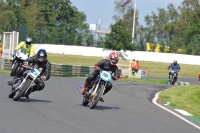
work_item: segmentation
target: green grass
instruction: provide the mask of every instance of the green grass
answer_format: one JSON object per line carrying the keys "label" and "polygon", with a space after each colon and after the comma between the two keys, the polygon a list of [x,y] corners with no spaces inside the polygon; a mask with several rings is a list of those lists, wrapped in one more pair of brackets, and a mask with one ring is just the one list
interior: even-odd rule
{"label": "green grass", "polygon": [[94,66],[94,64],[95,64],[102,59],[104,58],[100,57],[92,57],[84,56],[74,55],[58,54],[48,54],[48,59],[51,63],[66,64],[75,65],[90,66]]}
{"label": "green grass", "polygon": [[162,78],[152,79],[146,79],[132,78],[121,78],[123,79],[119,79],[119,81],[132,82],[144,83],[155,84],[167,84],[167,83],[166,79]]}
{"label": "green grass", "polygon": [[[75,55],[57,54],[48,54],[48,58],[50,62],[54,63],[63,64],[79,65],[88,66],[93,66],[102,59],[104,58],[100,57],[94,57]],[[152,76],[167,76],[169,71],[165,68],[171,64],[169,63],[154,62],[144,61],[139,61],[141,66],[141,69],[146,69],[147,73],[147,75]],[[179,73],[179,77],[193,77],[197,78],[198,74],[200,70],[200,65],[192,65],[180,64],[181,69]],[[124,65],[128,65],[129,63],[128,59],[126,62],[121,60],[119,62],[121,66]]]}
{"label": "green grass", "polygon": [[196,85],[192,85],[188,86],[179,86],[173,87],[169,89],[162,91],[159,96],[162,102],[165,103],[166,101],[164,100],[169,99],[170,101],[170,105],[173,106],[177,107],[186,111],[190,113],[199,118],[200,118],[200,106],[199,102],[200,98],[200,86]]}
{"label": "green grass", "polygon": [[10,74],[10,71],[4,70],[0,70],[0,74]]}

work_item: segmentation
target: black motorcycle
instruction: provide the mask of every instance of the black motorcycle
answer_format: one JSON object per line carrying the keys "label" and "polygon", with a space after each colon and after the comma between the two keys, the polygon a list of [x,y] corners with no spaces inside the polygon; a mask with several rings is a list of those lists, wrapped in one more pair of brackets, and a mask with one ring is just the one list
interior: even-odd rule
{"label": "black motorcycle", "polygon": [[170,85],[174,85],[176,81],[177,75],[176,71],[172,70],[170,72],[169,83]]}

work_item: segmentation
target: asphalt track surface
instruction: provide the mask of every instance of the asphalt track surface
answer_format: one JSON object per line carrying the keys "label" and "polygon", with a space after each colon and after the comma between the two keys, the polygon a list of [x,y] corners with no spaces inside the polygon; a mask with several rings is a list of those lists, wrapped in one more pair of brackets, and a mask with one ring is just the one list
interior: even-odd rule
{"label": "asphalt track surface", "polygon": [[19,101],[14,101],[7,96],[10,90],[6,82],[12,78],[7,75],[0,75],[0,108],[0,133],[93,133],[165,133],[200,133],[199,129],[192,126],[171,114],[153,104],[151,99],[154,97],[155,93],[168,88],[170,85],[155,85],[125,82],[113,82],[113,88],[109,93],[104,96],[105,103],[99,102],[95,109],[90,109],[81,105],[82,101],[82,97],[76,88],[78,84],[83,84],[85,78],[71,78],[53,77],[48,81],[46,82],[46,86],[44,90],[39,92],[35,92],[30,95],[30,99],[23,98]]}

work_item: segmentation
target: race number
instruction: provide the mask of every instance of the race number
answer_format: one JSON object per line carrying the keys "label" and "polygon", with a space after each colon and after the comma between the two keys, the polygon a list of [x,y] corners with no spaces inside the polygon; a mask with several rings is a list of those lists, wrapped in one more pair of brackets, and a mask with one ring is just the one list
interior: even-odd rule
{"label": "race number", "polygon": [[111,74],[109,72],[103,71],[102,71],[100,75],[101,78],[105,81],[110,81],[111,79]]}
{"label": "race number", "polygon": [[33,72],[30,74],[34,77],[36,77],[41,73],[36,69],[34,69],[30,72]]}

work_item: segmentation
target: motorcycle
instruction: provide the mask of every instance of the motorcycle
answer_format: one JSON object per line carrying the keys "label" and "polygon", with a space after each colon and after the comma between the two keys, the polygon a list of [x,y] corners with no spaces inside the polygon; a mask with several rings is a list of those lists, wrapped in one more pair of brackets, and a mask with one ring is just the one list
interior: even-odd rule
{"label": "motorcycle", "polygon": [[39,77],[41,72],[42,72],[42,68],[38,68],[28,67],[26,71],[25,70],[24,75],[25,75],[27,76],[23,76],[17,80],[14,84],[10,85],[11,89],[11,90],[8,96],[9,98],[13,98],[14,101],[18,101],[21,97],[26,97],[28,93],[26,92],[30,92],[30,88],[32,93],[32,90],[35,83],[34,82],[37,77]]}
{"label": "motorcycle", "polygon": [[14,60],[12,65],[11,70],[10,76],[14,76],[15,75],[18,68],[19,67],[21,67],[23,63],[23,61],[27,59],[29,57],[25,54],[23,53],[25,52],[17,51],[14,55],[13,60]]}
{"label": "motorcycle", "polygon": [[[95,80],[90,83],[86,89],[86,90],[83,95],[83,99],[82,104],[83,106],[87,106],[89,104],[90,109],[93,109],[97,104],[99,100],[103,94],[105,90],[105,88],[107,84],[111,79],[112,78],[111,73],[108,72],[103,70],[100,70],[100,74],[95,78]],[[79,85],[78,87],[78,91],[79,90],[84,86]]]}
{"label": "motorcycle", "polygon": [[177,71],[172,70],[170,71],[171,75],[170,73],[169,83],[170,85],[174,85],[176,81],[175,82],[175,77],[177,77],[176,72]]}

